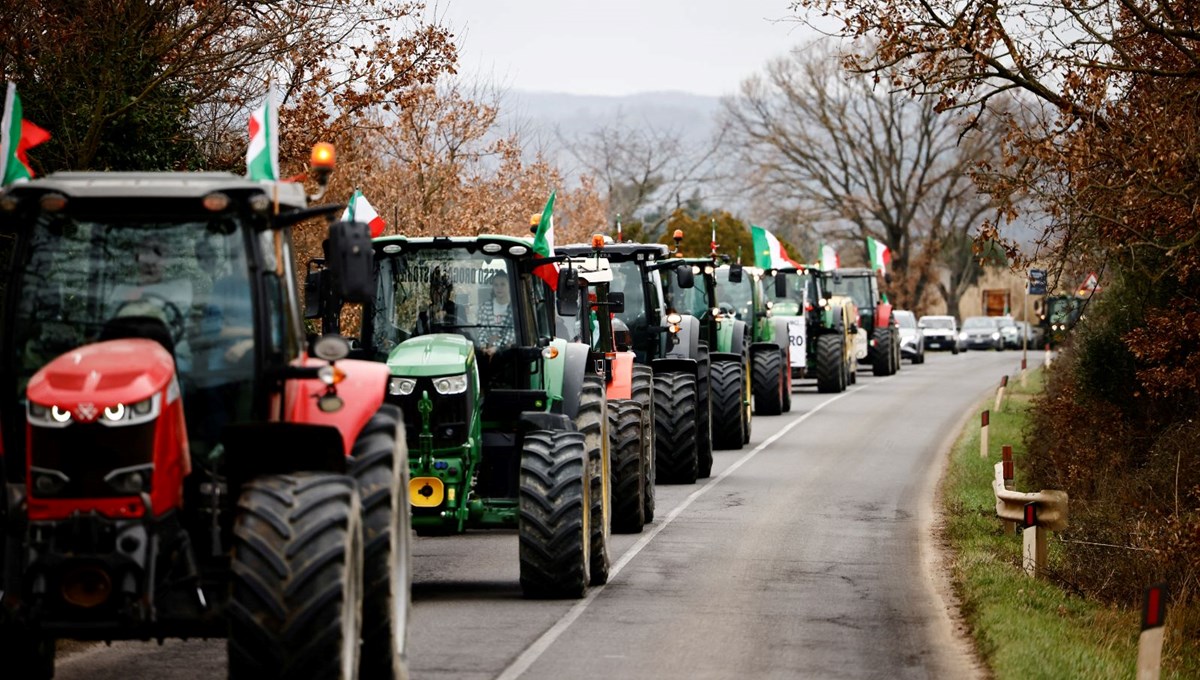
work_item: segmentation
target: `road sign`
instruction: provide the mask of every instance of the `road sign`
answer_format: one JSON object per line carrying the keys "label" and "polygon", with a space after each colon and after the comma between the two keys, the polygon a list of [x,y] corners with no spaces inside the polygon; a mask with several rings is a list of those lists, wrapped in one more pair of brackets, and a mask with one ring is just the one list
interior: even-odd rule
{"label": "road sign", "polygon": [[1098,282],[1098,275],[1093,271],[1088,274],[1084,281],[1080,286],[1077,292],[1077,296],[1082,297],[1087,297],[1094,293],[1100,292],[1101,288]]}
{"label": "road sign", "polygon": [[1043,269],[1030,269],[1028,275],[1029,280],[1028,283],[1029,286],[1028,293],[1032,295],[1043,295],[1047,293],[1047,271]]}

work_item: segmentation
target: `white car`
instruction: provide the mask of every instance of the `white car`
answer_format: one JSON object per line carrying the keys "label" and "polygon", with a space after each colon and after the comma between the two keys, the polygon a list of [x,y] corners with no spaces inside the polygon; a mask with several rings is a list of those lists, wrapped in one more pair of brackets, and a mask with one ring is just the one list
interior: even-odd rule
{"label": "white car", "polygon": [[953,354],[958,354],[960,347],[956,317],[945,315],[926,315],[919,318],[918,326],[923,332],[923,340],[925,349],[951,350]]}
{"label": "white car", "polygon": [[901,343],[901,357],[910,359],[913,364],[923,364],[925,359],[924,350],[923,329],[919,327],[915,316],[911,311],[903,310],[893,310],[899,327]]}

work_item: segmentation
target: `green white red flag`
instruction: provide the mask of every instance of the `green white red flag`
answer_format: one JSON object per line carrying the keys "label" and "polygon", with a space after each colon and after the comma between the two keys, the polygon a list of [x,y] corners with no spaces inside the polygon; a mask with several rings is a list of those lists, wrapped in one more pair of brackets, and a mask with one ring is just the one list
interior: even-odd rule
{"label": "green white red flag", "polygon": [[891,261],[891,253],[890,248],[880,241],[871,237],[867,237],[868,258],[871,269],[876,271],[887,272],[887,267]]}
{"label": "green white red flag", "polygon": [[359,189],[355,190],[341,218],[344,221],[364,222],[369,226],[372,239],[382,235],[387,224],[378,214]]}
{"label": "green white red flag", "polygon": [[[557,191],[552,191],[542,213],[533,241],[533,250],[536,258],[549,258],[555,256],[554,241],[553,209]],[[558,274],[558,266],[556,262],[534,266],[534,273],[548,283],[553,290],[557,290]]]}
{"label": "green white red flag", "polygon": [[277,107],[269,85],[267,95],[262,106],[252,111],[249,123],[249,132],[250,138],[246,158],[248,179],[258,181],[278,181],[280,178],[278,152],[279,139],[278,134]]}
{"label": "green white red flag", "polygon": [[762,269],[778,269],[788,267],[793,267],[797,269],[803,269],[803,265],[790,257],[780,241],[772,233],[765,229],[751,225],[752,239],[755,255],[756,266]]}
{"label": "green white red flag", "polygon": [[7,86],[2,117],[0,121],[0,186],[30,179],[35,174],[28,162],[27,150],[50,139],[50,133],[31,122],[24,119],[22,105],[14,83],[9,82]]}
{"label": "green white red flag", "polygon": [[820,250],[820,270],[827,271],[840,267],[840,259],[835,249],[831,246],[822,243]]}

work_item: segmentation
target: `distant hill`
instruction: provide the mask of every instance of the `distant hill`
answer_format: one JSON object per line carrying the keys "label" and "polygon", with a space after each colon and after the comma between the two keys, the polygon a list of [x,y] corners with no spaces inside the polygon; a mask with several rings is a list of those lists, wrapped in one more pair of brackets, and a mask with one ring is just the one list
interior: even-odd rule
{"label": "distant hill", "polygon": [[715,116],[720,108],[720,98],[680,92],[654,92],[620,96],[595,96],[548,92],[514,91],[504,93],[501,103],[502,128],[521,131],[522,136],[533,143],[533,147],[545,150],[565,168],[569,169],[573,163],[569,156],[565,158],[557,137],[569,140],[582,136],[602,126],[625,125],[648,125],[665,133],[678,133],[686,143],[704,144],[715,131]]}

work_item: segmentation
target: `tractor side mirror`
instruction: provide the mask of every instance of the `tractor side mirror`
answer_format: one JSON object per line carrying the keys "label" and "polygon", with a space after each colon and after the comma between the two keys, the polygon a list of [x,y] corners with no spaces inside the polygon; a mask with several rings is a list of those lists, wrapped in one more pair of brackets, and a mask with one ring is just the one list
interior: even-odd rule
{"label": "tractor side mirror", "polygon": [[728,281],[732,283],[740,283],[743,278],[743,266],[739,263],[735,263],[730,266]]}
{"label": "tractor side mirror", "polygon": [[691,265],[680,265],[675,268],[676,277],[678,286],[683,289],[693,288],[695,284],[694,274]]}
{"label": "tractor side mirror", "polygon": [[623,313],[625,308],[625,296],[623,292],[609,292],[608,295],[607,307],[609,312],[617,314]]}
{"label": "tractor side mirror", "polygon": [[774,278],[775,298],[786,298],[788,294],[788,289],[786,275],[782,273],[776,273]]}
{"label": "tractor side mirror", "polygon": [[831,290],[827,289],[822,292],[822,297],[827,300],[833,299],[832,298],[834,294]]}
{"label": "tractor side mirror", "polygon": [[375,290],[373,278],[373,254],[369,226],[361,222],[339,222],[330,225],[329,249],[327,261],[330,269],[334,272],[335,278],[340,284],[340,295],[345,301],[355,303],[364,302],[374,294]]}
{"label": "tractor side mirror", "polygon": [[573,317],[578,315],[580,306],[580,285],[578,276],[573,268],[564,268],[559,271],[556,294],[556,305],[557,313],[561,316]]}
{"label": "tractor side mirror", "polygon": [[324,260],[318,258],[309,261],[304,287],[304,298],[305,302],[304,317],[308,319],[316,319],[321,318],[324,312],[324,297],[323,292],[325,284],[325,271],[323,267]]}
{"label": "tractor side mirror", "polygon": [[890,284],[892,281],[892,276],[890,272],[885,272],[884,277],[883,276],[885,283]]}

